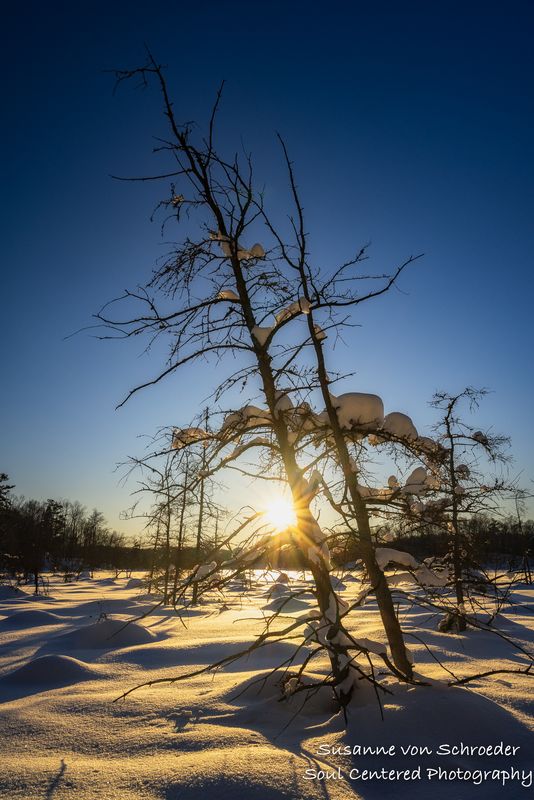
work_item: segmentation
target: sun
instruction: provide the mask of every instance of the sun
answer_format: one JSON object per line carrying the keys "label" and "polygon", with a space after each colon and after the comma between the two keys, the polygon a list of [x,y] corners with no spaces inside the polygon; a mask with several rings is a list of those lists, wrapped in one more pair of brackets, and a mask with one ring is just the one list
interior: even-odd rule
{"label": "sun", "polygon": [[283,496],[278,496],[270,499],[266,504],[265,509],[265,520],[274,528],[275,532],[279,532],[296,525],[296,517],[294,508],[292,502],[287,498]]}

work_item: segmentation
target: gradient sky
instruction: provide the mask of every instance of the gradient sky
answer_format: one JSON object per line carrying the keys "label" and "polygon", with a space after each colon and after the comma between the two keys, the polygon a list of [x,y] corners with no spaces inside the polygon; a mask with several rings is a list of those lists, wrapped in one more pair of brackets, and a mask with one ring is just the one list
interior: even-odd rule
{"label": "gradient sky", "polygon": [[330,362],[359,374],[343,389],[378,392],[387,408],[408,412],[421,430],[434,419],[426,403],[436,389],[460,390],[467,384],[494,390],[481,409],[479,423],[512,436],[515,468],[529,487],[534,477],[532,335],[534,224],[534,5],[530,2],[254,2],[30,3],[3,5],[3,150],[2,364],[0,470],[8,471],[20,494],[38,497],[67,497],[103,509],[112,525],[131,533],[136,527],[118,520],[133,487],[118,486],[117,462],[142,450],[142,436],[162,425],[187,423],[213,385],[213,371],[194,367],[114,411],[129,387],[157,372],[157,361],[139,354],[139,343],[103,343],[82,335],[64,341],[66,335],[85,324],[102,303],[147,276],[156,258],[164,252],[158,224],[148,220],[157,195],[153,187],[114,182],[109,174],[140,174],[157,169],[152,137],[164,131],[157,94],[125,88],[114,95],[110,68],[136,66],[144,62],[144,41],[166,65],[179,117],[204,121],[220,80],[228,81],[221,114],[222,144],[235,149],[243,138],[268,182],[268,202],[283,207],[287,189],[273,132],[283,133],[295,164],[316,263],[333,263],[369,240],[375,269],[385,270],[415,252],[426,256],[404,276],[399,290],[362,309],[357,327]]}

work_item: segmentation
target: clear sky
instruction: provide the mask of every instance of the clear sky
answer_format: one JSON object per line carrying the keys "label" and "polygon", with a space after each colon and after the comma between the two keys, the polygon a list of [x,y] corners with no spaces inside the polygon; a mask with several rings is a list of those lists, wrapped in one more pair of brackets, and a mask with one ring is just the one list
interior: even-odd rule
{"label": "clear sky", "polygon": [[68,497],[102,509],[115,527],[132,532],[117,516],[129,503],[129,487],[118,486],[117,462],[143,449],[140,437],[162,425],[187,423],[213,385],[214,373],[198,367],[139,395],[118,412],[114,407],[135,383],[156,373],[158,364],[135,343],[103,343],[85,336],[62,338],[86,323],[102,303],[147,276],[156,258],[164,252],[158,224],[148,221],[156,196],[153,187],[114,182],[109,174],[139,174],[155,168],[152,137],[164,131],[157,94],[124,89],[113,95],[113,78],[105,70],[142,64],[145,41],[167,68],[180,117],[204,120],[221,78],[228,82],[221,114],[223,146],[240,147],[241,136],[268,182],[268,201],[285,204],[285,181],[273,132],[283,133],[295,164],[316,263],[338,261],[369,240],[375,268],[386,269],[413,253],[426,253],[392,294],[362,309],[357,327],[331,361],[358,374],[345,389],[380,393],[388,409],[409,412],[421,430],[433,419],[426,403],[436,389],[460,390],[467,384],[493,389],[480,412],[480,424],[511,435],[517,470],[528,487],[534,477],[532,333],[534,226],[534,5],[530,2],[303,2],[257,1],[37,3],[3,6],[3,143],[2,363],[0,469],[8,472],[22,494],[38,497]]}

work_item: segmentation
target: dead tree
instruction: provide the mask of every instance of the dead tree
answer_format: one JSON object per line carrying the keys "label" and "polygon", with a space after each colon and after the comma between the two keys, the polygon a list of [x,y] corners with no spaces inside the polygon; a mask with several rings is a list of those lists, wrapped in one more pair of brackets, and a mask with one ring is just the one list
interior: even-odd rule
{"label": "dead tree", "polygon": [[[148,575],[148,591],[162,594],[164,604],[174,604],[180,575],[185,568],[184,550],[188,537],[188,529],[196,527],[195,554],[198,563],[201,553],[203,527],[221,513],[221,508],[212,499],[214,486],[202,476],[206,465],[205,447],[194,453],[191,448],[179,452],[162,446],[162,431],[158,435],[151,438],[145,455],[130,458],[125,465],[124,481],[135,478],[137,486],[132,493],[135,498],[134,505],[124,514],[127,519],[144,519],[144,527],[150,534],[153,545],[152,563]],[[147,499],[151,506],[146,509]]]}
{"label": "dead tree", "polygon": [[[443,462],[440,474],[440,489],[441,497],[438,508],[442,524],[446,525],[450,537],[448,558],[451,568],[457,607],[449,612],[440,624],[440,629],[460,632],[466,629],[468,610],[466,606],[469,590],[474,578],[479,586],[486,583],[482,565],[477,564],[472,555],[465,522],[476,514],[487,512],[498,513],[503,500],[520,497],[521,491],[502,469],[511,460],[508,452],[509,438],[492,432],[478,430],[465,419],[464,405],[470,413],[477,411],[480,400],[487,394],[487,390],[478,390],[469,387],[454,395],[444,392],[436,393],[431,404],[443,415],[435,427],[437,438],[446,449],[447,455]],[[487,466],[501,466],[501,474],[489,474]]]}
{"label": "dead tree", "polygon": [[[187,215],[197,221],[201,236],[179,243],[145,286],[126,292],[119,300],[131,310],[117,317],[108,304],[96,315],[104,338],[146,335],[151,340],[166,336],[170,344],[168,363],[154,378],[132,389],[127,398],[193,362],[213,357],[220,362],[226,354],[241,358],[241,366],[223,380],[213,395],[218,402],[229,388],[239,387],[241,392],[253,384],[261,397],[262,407],[248,404],[227,415],[218,433],[199,428],[177,429],[173,442],[177,449],[187,448],[204,439],[214,441],[214,456],[221,454],[226,465],[234,456],[224,456],[224,447],[257,448],[268,453],[278,478],[288,482],[297,520],[295,537],[305,568],[312,573],[318,609],[319,643],[331,661],[332,685],[343,710],[346,706],[361,675],[353,656],[366,651],[348,634],[342,619],[348,612],[332,587],[327,538],[312,510],[317,488],[311,464],[302,463],[294,419],[307,419],[307,404],[290,400],[319,388],[325,402],[327,416],[349,491],[363,554],[380,607],[394,662],[391,669],[404,680],[413,679],[388,587],[374,557],[367,515],[351,472],[347,447],[330,394],[321,341],[329,327],[344,324],[337,315],[390,289],[411,258],[386,275],[360,275],[363,291],[351,288],[346,272],[364,261],[365,251],[360,251],[344,265],[326,270],[310,270],[302,220],[295,229],[296,243],[287,244],[265,211],[263,196],[254,189],[252,160],[247,156],[227,159],[217,153],[214,137],[220,90],[204,137],[195,136],[192,124],[178,124],[163,71],[151,55],[143,68],[116,73],[119,82],[134,77],[146,82],[155,79],[161,91],[168,131],[158,150],[170,157],[172,168],[163,173],[131,180],[171,180],[169,197],[159,205],[167,213],[164,226]],[[285,341],[283,333],[295,315],[308,316],[308,332],[296,343]],[[236,568],[264,556],[273,539],[262,537],[236,564]],[[212,579],[218,565],[197,568],[190,580]],[[260,230],[270,239],[270,245],[243,243]],[[316,365],[311,374],[301,360],[311,352],[316,355]],[[301,218],[301,208],[292,179],[295,200]],[[249,433],[260,430],[263,436],[250,439]],[[327,321],[320,326],[314,319],[319,316]]]}
{"label": "dead tree", "polygon": [[[376,560],[366,505],[359,488],[357,474],[349,450],[350,439],[356,436],[363,436],[382,420],[374,418],[372,412],[367,419],[365,407],[356,412],[349,431],[341,423],[335,398],[331,393],[331,381],[327,368],[324,342],[327,337],[324,329],[316,320],[317,314],[329,314],[329,329],[336,331],[345,323],[339,317],[339,312],[355,309],[359,304],[386,293],[394,284],[404,269],[415,259],[411,257],[395,269],[391,275],[382,276],[382,284],[378,290],[358,292],[360,282],[365,281],[366,276],[354,272],[366,258],[366,248],[361,249],[356,255],[331,273],[325,282],[310,262],[303,210],[297,189],[293,167],[288,155],[284,142],[280,139],[286,164],[295,212],[290,218],[294,239],[292,248],[282,239],[263,207],[259,208],[269,230],[276,240],[282,258],[296,275],[299,292],[298,305],[307,310],[307,323],[309,338],[316,361],[318,387],[325,407],[324,420],[336,454],[336,460],[342,472],[349,502],[348,515],[355,520],[361,556],[370,580],[390,647],[394,664],[403,675],[411,677],[412,667],[406,652],[403,636],[386,579]],[[365,394],[361,402],[365,406]]]}

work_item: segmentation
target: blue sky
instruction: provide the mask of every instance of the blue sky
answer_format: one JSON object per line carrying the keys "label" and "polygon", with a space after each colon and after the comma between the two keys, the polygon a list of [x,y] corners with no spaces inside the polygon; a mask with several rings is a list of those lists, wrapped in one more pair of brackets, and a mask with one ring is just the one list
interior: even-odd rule
{"label": "blue sky", "polygon": [[151,146],[164,129],[156,93],[125,88],[114,95],[111,68],[136,66],[144,60],[144,41],[166,65],[176,104],[186,119],[204,120],[220,79],[227,80],[221,119],[221,144],[234,150],[243,138],[268,184],[268,202],[282,209],[287,189],[273,132],[283,133],[296,167],[315,262],[338,261],[369,240],[374,267],[382,271],[413,253],[426,253],[386,298],[361,309],[360,323],[331,357],[331,365],[358,371],[348,389],[379,392],[387,408],[409,412],[421,429],[433,419],[426,403],[436,389],[460,390],[467,384],[492,388],[478,421],[512,437],[516,466],[527,486],[534,477],[533,435],[532,308],[534,233],[534,95],[533,6],[529,2],[486,3],[230,2],[165,3],[48,3],[33,2],[7,12],[4,59],[2,318],[1,464],[23,495],[68,497],[102,509],[113,525],[130,532],[135,528],[117,519],[129,502],[129,487],[119,486],[115,465],[144,446],[138,437],[166,424],[187,423],[213,386],[213,373],[196,367],[137,397],[118,412],[114,408],[131,386],[158,371],[154,358],[140,354],[138,344],[102,343],[85,336],[63,338],[86,323],[102,303],[147,276],[156,258],[165,251],[158,225],[148,220],[157,196],[155,188],[114,182],[109,174],[138,174],[158,168]]}

